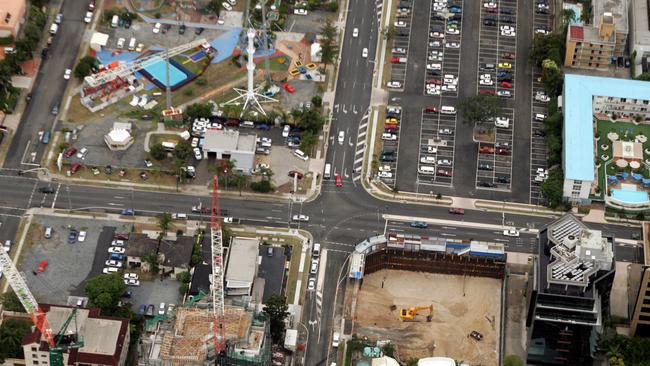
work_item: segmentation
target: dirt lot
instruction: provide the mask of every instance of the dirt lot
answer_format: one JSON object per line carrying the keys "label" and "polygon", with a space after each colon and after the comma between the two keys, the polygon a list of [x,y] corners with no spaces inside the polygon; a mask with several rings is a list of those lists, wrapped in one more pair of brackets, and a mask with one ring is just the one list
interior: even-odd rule
{"label": "dirt lot", "polygon": [[[390,340],[395,343],[400,359],[418,358],[436,356],[444,356],[467,361],[471,364],[489,366],[496,365],[500,318],[500,281],[495,279],[457,276],[401,271],[384,270],[364,277],[362,287],[358,294],[355,321],[355,333],[374,339]],[[425,306],[433,303],[433,322],[426,322],[427,311],[421,312],[414,322],[402,322],[399,317],[399,312],[402,307],[415,306]],[[473,329],[484,335],[481,342],[476,341],[468,336]],[[391,311],[391,305],[396,305],[396,310]]]}

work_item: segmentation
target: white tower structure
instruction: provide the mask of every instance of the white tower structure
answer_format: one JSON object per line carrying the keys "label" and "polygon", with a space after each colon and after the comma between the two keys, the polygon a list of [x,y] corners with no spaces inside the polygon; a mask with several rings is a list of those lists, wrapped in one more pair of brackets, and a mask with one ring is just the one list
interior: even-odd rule
{"label": "white tower structure", "polygon": [[254,59],[255,47],[254,43],[256,32],[254,28],[249,28],[247,33],[248,45],[246,50],[248,55],[247,68],[247,89],[232,88],[240,95],[235,98],[225,103],[225,105],[239,105],[243,99],[243,110],[249,108],[253,108],[266,116],[265,112],[260,103],[278,102],[273,98],[260,94],[259,91],[261,87],[255,88],[254,85],[254,78],[255,66]]}

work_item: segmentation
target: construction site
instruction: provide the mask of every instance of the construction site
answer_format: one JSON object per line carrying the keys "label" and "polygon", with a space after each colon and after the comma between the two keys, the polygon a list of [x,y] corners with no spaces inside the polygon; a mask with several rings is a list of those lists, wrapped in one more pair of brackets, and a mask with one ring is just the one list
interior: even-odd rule
{"label": "construction site", "polygon": [[415,237],[398,237],[389,235],[371,238],[357,246],[353,261],[362,265],[355,274],[351,272],[350,277],[358,280],[351,281],[346,296],[351,295],[349,316],[353,319],[351,332],[369,343],[381,343],[390,342],[394,345],[397,359],[403,361],[435,356],[448,357],[474,365],[498,365],[503,312],[503,281],[505,266],[505,255],[501,249],[491,246],[489,254],[482,243],[457,243],[441,238]]}

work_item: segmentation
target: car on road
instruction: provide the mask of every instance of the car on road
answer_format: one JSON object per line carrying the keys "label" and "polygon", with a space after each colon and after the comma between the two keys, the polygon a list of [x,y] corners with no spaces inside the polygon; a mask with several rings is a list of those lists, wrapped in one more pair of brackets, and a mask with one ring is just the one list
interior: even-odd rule
{"label": "car on road", "polygon": [[513,237],[519,237],[520,235],[519,231],[513,228],[509,228],[511,229],[507,229],[503,230],[503,234],[504,236]]}
{"label": "car on road", "polygon": [[363,58],[367,58],[368,56],[368,48],[363,48],[362,51],[362,56]]}
{"label": "car on road", "polygon": [[73,244],[77,242],[78,232],[75,230],[71,230],[68,235],[68,242],[69,244]]}
{"label": "car on road", "polygon": [[387,87],[390,88],[400,88],[402,87],[402,83],[398,81],[390,81],[387,83]]}
{"label": "car on road", "polygon": [[307,290],[311,291],[315,290],[316,279],[314,277],[310,277],[308,281],[308,283]]}
{"label": "car on road", "polygon": [[335,184],[338,188],[339,187],[343,186],[342,178],[340,174],[336,174],[335,177]]}
{"label": "car on road", "polygon": [[55,18],[55,21],[53,21],[57,24],[61,24],[63,16],[63,14],[62,13],[58,13]]}
{"label": "car on road", "polygon": [[292,215],[292,220],[296,222],[308,222],[309,220],[309,216],[302,214]]}
{"label": "car on road", "polygon": [[88,233],[84,230],[80,230],[78,236],[77,241],[80,242],[84,242],[86,238],[87,234]]}
{"label": "car on road", "polygon": [[152,32],[153,31],[154,34],[156,34],[160,33],[161,28],[162,24],[158,22],[154,25]]}
{"label": "car on road", "polygon": [[345,132],[343,131],[339,131],[338,136],[338,143],[342,145],[344,142],[345,136]]}
{"label": "car on road", "polygon": [[123,262],[115,260],[106,260],[105,262],[105,266],[110,267],[118,267],[118,268],[122,267]]}
{"label": "car on road", "polygon": [[282,85],[285,90],[290,93],[294,93],[295,92],[295,88],[294,88],[287,82],[285,83],[282,84]]}
{"label": "car on road", "polygon": [[464,209],[460,208],[450,207],[448,210],[449,213],[452,214],[464,215]]}
{"label": "car on road", "polygon": [[297,15],[307,15],[308,13],[309,12],[305,9],[294,9],[294,14]]}
{"label": "car on road", "polygon": [[56,192],[56,189],[53,187],[49,186],[45,186],[43,187],[39,187],[39,192],[47,194],[51,194]]}
{"label": "car on road", "polygon": [[87,11],[84,18],[84,22],[88,24],[89,23],[91,23],[93,17],[93,13],[91,11]]}
{"label": "car on road", "polygon": [[359,34],[359,29],[355,27],[353,30],[352,36],[353,38],[357,38]]}
{"label": "car on road", "polygon": [[427,228],[428,226],[429,225],[425,222],[421,221],[414,221],[410,223],[410,226],[416,228]]}
{"label": "car on road", "polygon": [[64,78],[65,80],[69,80],[71,78],[72,70],[70,69],[65,69],[64,74]]}
{"label": "car on road", "polygon": [[312,274],[316,274],[318,271],[318,265],[319,263],[317,259],[313,259],[311,263],[310,269],[310,273]]}
{"label": "car on road", "polygon": [[109,247],[108,249],[108,253],[124,254],[125,252],[125,248],[121,247]]}
{"label": "car on road", "polygon": [[124,279],[124,284],[126,284],[128,286],[138,286],[140,285],[140,281],[136,279]]}

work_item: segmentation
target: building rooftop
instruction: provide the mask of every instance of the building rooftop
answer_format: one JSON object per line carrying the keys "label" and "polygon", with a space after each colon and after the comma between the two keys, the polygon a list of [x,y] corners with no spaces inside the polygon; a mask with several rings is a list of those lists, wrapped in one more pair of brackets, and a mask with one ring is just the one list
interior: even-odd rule
{"label": "building rooftop", "polygon": [[225,278],[227,287],[233,288],[240,287],[251,287],[256,276],[258,261],[258,257],[259,239],[255,238],[251,238],[235,237],[233,240],[229,250],[229,256]]}
{"label": "building rooftop", "polygon": [[596,27],[600,26],[602,19],[602,15],[610,12],[615,26],[615,31],[627,33],[628,31],[628,19],[627,0],[592,0],[593,12],[593,23]]}
{"label": "building rooftop", "polygon": [[[99,309],[77,309],[76,322],[78,333],[84,340],[84,347],[70,351],[70,358],[69,363],[74,364],[75,362],[93,364],[117,364],[123,348],[126,335],[128,328],[128,319],[99,316]],[[46,312],[46,316],[51,328],[56,330],[60,329],[73,311],[72,307],[41,304]],[[23,341],[23,345],[37,342],[41,344],[40,350],[48,350],[43,348],[44,344],[47,348],[47,343],[36,327],[33,334],[27,335]]]}
{"label": "building rooftop", "polygon": [[569,35],[571,40],[576,41],[583,41],[584,39],[584,27],[580,25],[570,25],[569,30]]}
{"label": "building rooftop", "polygon": [[635,80],[588,76],[573,74],[565,74],[563,111],[564,115],[564,146],[563,157],[565,178],[570,179],[594,181],[594,150],[593,127],[593,96],[616,97],[650,100],[650,89],[647,82]]}
{"label": "building rooftop", "polygon": [[[185,265],[189,265],[193,248],[193,238],[188,236],[178,236],[175,241],[163,240],[162,239],[159,252],[164,256],[163,265],[171,267],[181,267]],[[129,236],[128,244],[125,254],[132,257],[142,257],[155,251],[158,245],[158,241],[149,237],[145,234],[138,233],[134,233]]]}
{"label": "building rooftop", "polygon": [[240,134],[239,130],[232,130],[226,129],[224,130],[208,129],[205,134],[204,148],[205,148],[209,151],[221,150],[230,151],[247,151],[254,152],[256,144],[256,135]]}
{"label": "building rooftop", "polygon": [[650,45],[650,14],[648,11],[648,4],[647,0],[632,0],[631,3],[632,9],[630,22],[634,35],[634,42],[637,44]]}
{"label": "building rooftop", "polygon": [[206,235],[202,236],[201,250],[202,262],[197,264],[194,269],[191,282],[189,294],[192,295],[196,295],[202,291],[206,293],[210,293],[211,275],[212,271],[211,260],[211,244]]}
{"label": "building rooftop", "polygon": [[26,0],[3,0],[0,4],[0,17],[2,22],[1,27],[5,29],[10,28],[15,28],[18,23],[22,22],[25,11],[26,4]]}

